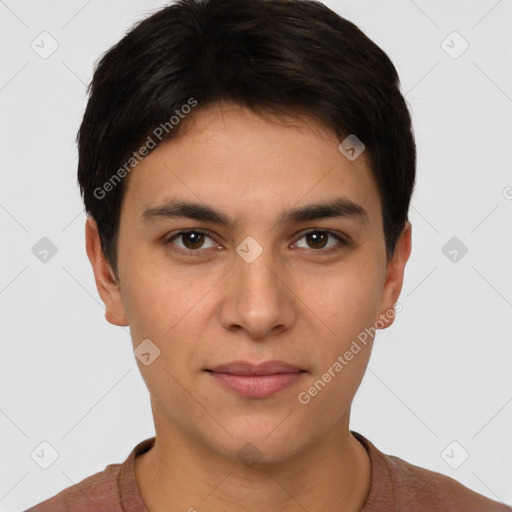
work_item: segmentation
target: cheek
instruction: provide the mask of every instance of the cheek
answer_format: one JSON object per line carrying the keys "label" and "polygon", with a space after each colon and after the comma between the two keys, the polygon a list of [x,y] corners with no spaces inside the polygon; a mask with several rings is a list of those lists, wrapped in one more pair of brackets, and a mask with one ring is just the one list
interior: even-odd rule
{"label": "cheek", "polygon": [[296,398],[298,407],[302,417],[301,430],[323,437],[336,425],[346,417],[354,397],[363,379],[371,352],[371,339],[365,344],[358,342],[353,344],[350,336],[346,337],[342,336],[330,347],[317,345],[318,353],[323,347],[323,353],[317,372],[313,373],[306,386],[300,389]]}
{"label": "cheek", "polygon": [[139,257],[138,263],[133,263],[131,269],[126,269],[129,276],[123,291],[123,299],[126,307],[131,329],[136,331],[143,336],[160,338],[173,329],[178,329],[183,321],[191,314],[197,315],[201,307],[201,300],[207,292],[215,286],[215,280],[210,276],[200,274],[192,268],[188,269],[170,265],[166,262],[160,263],[148,262]]}
{"label": "cheek", "polygon": [[177,382],[193,385],[190,379],[191,374],[197,370],[197,362],[201,357],[202,346],[198,342],[204,334],[205,326],[211,314],[211,292],[218,280],[211,276],[191,276],[190,272],[181,274],[172,269],[166,272],[139,272],[130,283],[127,293],[130,310],[130,330],[134,349],[145,339],[151,340],[159,350],[159,356],[151,366],[146,366],[137,361],[141,373],[149,388],[158,396],[162,393],[170,397],[182,391]]}
{"label": "cheek", "polygon": [[202,328],[201,315],[201,299],[206,293],[204,287],[208,284],[199,282],[192,285],[189,279],[184,279],[175,274],[171,277],[151,272],[140,273],[131,281],[127,293],[130,310],[130,329],[134,350],[144,339],[149,339],[159,350],[158,357],[148,366],[137,358],[139,370],[151,394],[162,403],[173,403],[184,415],[191,404],[184,398],[182,385],[186,384],[189,393],[190,374],[197,370],[193,365],[195,359],[194,352],[198,350],[197,341],[200,337]]}
{"label": "cheek", "polygon": [[[369,265],[360,269],[355,267],[321,282],[311,289],[310,306],[322,321],[319,325],[323,334],[315,335],[315,352],[317,359],[316,371],[311,377],[309,388],[304,390],[313,407],[319,408],[323,417],[328,421],[336,421],[349,405],[363,378],[371,353],[374,332],[373,327],[378,316],[380,288],[380,275],[367,269],[377,268],[373,266]],[[332,404],[339,404],[335,408]]]}
{"label": "cheek", "polygon": [[310,276],[301,283],[302,289],[300,295],[305,305],[309,307],[316,315],[323,325],[328,337],[337,340],[335,344],[340,348],[340,344],[355,336],[366,327],[373,325],[377,318],[380,304],[381,278],[375,270],[375,262],[372,268],[372,264],[357,266],[353,265],[325,275]]}
{"label": "cheek", "polygon": [[343,280],[336,284],[331,283],[327,293],[315,302],[315,307],[323,321],[322,332],[327,334],[316,336],[314,345],[317,364],[306,389],[300,390],[306,393],[304,401],[309,401],[306,407],[310,406],[318,410],[313,417],[322,417],[327,424],[334,424],[346,412],[362,380],[370,358],[374,332],[373,327],[378,309],[378,294],[371,279],[365,281],[359,276]]}

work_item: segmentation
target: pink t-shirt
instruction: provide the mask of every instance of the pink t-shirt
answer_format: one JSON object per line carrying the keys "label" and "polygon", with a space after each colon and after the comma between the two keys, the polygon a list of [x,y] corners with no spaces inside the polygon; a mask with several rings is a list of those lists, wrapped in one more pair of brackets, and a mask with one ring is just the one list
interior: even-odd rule
{"label": "pink t-shirt", "polygon": [[[469,489],[450,477],[410,464],[397,457],[384,454],[362,435],[352,431],[353,435],[363,444],[369,454],[372,473],[370,490],[362,512],[512,512],[512,508],[487,498]],[[154,445],[155,436],[139,443],[122,464],[110,464],[102,471],[90,476],[26,511],[27,512],[149,512],[140,495],[134,471],[134,460],[136,456],[149,450]]]}

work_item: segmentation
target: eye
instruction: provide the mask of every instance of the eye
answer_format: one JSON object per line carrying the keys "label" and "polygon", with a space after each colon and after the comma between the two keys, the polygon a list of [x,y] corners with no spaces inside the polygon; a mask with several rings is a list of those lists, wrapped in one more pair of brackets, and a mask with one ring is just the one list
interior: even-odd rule
{"label": "eye", "polygon": [[347,246],[348,244],[344,237],[334,232],[326,230],[317,230],[312,230],[302,235],[302,236],[299,240],[305,238],[307,244],[313,244],[305,248],[311,251],[316,252],[331,252],[332,250],[336,250],[340,248],[340,245],[337,246],[336,244],[332,245],[326,249],[327,243],[329,237],[333,238],[339,242],[343,246]]}
{"label": "eye", "polygon": [[[214,247],[216,245],[210,235],[206,232],[198,230],[190,230],[186,231],[181,231],[166,239],[165,244],[171,244],[176,245],[178,249],[182,252],[190,254],[194,252],[198,252],[199,249],[206,249]],[[210,246],[204,247],[204,242],[207,237],[213,242]],[[183,245],[176,244],[173,240],[181,240]]]}
{"label": "eye", "polygon": [[[164,242],[165,245],[171,245],[175,246],[173,249],[186,255],[192,256],[201,252],[200,249],[210,249],[217,246],[209,232],[195,229],[180,231],[167,238]],[[309,247],[304,248],[310,252],[323,253],[328,253],[338,250],[343,247],[349,245],[348,241],[338,233],[326,230],[313,229],[302,235],[299,240],[305,239]],[[328,241],[330,237],[339,243],[328,247]],[[205,239],[211,240],[210,245],[205,245]],[[174,241],[181,240],[181,245]]]}

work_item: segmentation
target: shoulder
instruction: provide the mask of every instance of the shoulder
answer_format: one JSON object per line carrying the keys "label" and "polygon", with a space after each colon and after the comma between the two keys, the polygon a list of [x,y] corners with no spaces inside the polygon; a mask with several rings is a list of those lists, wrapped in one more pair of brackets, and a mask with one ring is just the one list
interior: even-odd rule
{"label": "shoulder", "polygon": [[151,437],[140,442],[134,447],[124,462],[120,463],[109,464],[103,471],[96,473],[69,487],[52,497],[27,510],[26,512],[93,512],[104,511],[113,512],[127,510],[147,511],[139,493],[134,471],[134,462],[136,457],[152,448],[157,438]]}
{"label": "shoulder", "polygon": [[99,510],[113,510],[113,505],[118,505],[118,492],[116,483],[121,464],[112,464],[107,466],[104,470],[88,477],[29,509],[25,512],[53,512],[57,511],[66,512],[96,512]]}
{"label": "shoulder", "polygon": [[360,434],[352,432],[357,439],[364,445],[369,454],[372,467],[372,482],[366,505],[362,512],[371,512],[379,510],[418,512],[430,511],[455,512],[512,512],[512,508],[477,493],[466,487],[451,477],[414,465],[396,456],[386,454],[377,449],[374,445]]}
{"label": "shoulder", "polygon": [[399,499],[401,503],[399,507],[418,503],[422,505],[429,503],[438,510],[454,512],[512,512],[510,508],[503,504],[492,500],[468,488],[451,477],[413,465],[395,456],[385,456],[388,469]]}

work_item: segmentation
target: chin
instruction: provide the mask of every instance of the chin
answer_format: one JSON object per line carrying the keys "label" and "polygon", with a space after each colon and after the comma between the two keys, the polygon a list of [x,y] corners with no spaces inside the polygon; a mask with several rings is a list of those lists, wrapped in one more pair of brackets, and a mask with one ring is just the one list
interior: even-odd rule
{"label": "chin", "polygon": [[251,421],[245,418],[243,424],[236,424],[226,425],[226,429],[231,435],[223,435],[222,439],[210,440],[210,446],[227,458],[241,462],[249,466],[256,462],[270,464],[282,462],[294,456],[300,449],[304,449],[308,443],[306,439],[301,440],[296,437],[303,434],[290,422],[286,427],[284,424],[280,425],[282,418],[276,422],[271,421],[267,418],[262,418]]}

